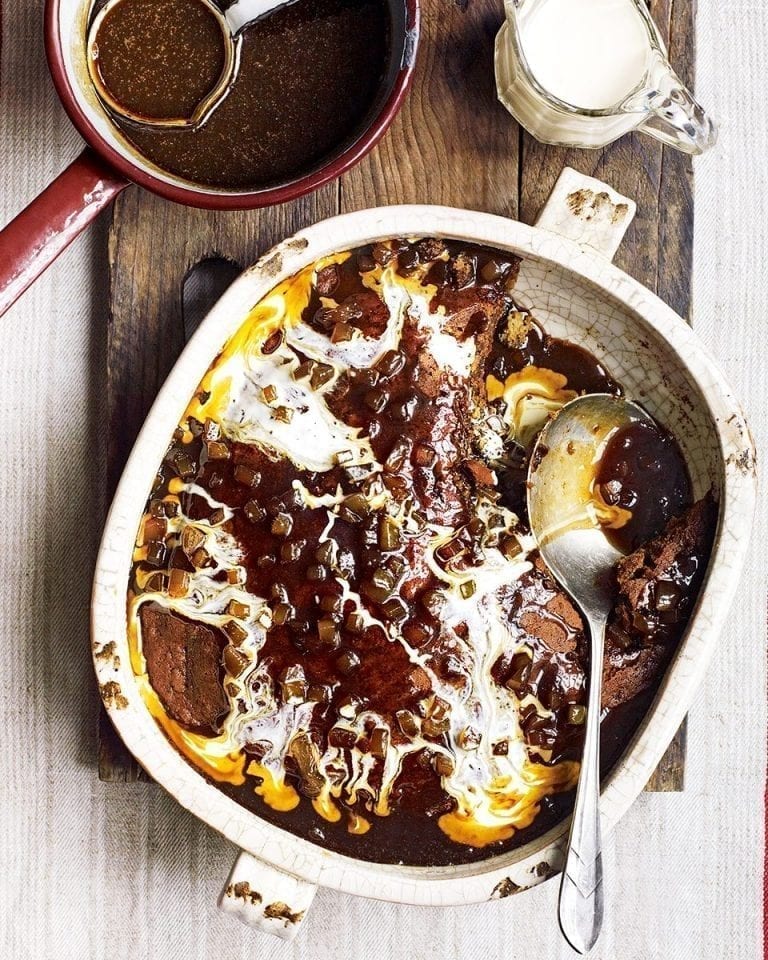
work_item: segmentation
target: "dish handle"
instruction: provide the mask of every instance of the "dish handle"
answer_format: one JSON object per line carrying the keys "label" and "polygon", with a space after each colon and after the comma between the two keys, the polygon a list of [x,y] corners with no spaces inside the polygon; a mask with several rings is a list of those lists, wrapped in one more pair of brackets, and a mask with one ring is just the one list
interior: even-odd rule
{"label": "dish handle", "polygon": [[253,928],[288,941],[293,940],[305,918],[317,890],[316,885],[279,870],[254,857],[245,851],[240,851],[219,898],[218,905],[222,911],[235,917],[243,923]]}
{"label": "dish handle", "polygon": [[612,260],[636,212],[635,202],[619,194],[609,186],[601,181],[583,174],[569,167],[564,167],[536,222],[536,226],[571,240],[600,254],[608,260]]}

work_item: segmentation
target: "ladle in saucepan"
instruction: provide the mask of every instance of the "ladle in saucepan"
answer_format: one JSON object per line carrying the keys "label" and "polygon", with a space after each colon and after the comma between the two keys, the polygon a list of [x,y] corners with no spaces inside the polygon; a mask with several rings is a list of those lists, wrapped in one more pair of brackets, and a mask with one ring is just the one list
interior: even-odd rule
{"label": "ladle in saucepan", "polygon": [[114,114],[141,125],[165,127],[193,127],[202,123],[226,96],[239,70],[242,32],[245,27],[279,7],[286,7],[296,0],[236,0],[223,12],[209,0],[193,0],[212,16],[218,24],[222,34],[224,59],[222,71],[213,87],[198,104],[190,116],[153,117],[136,114],[114,97],[104,81],[99,68],[98,34],[106,18],[113,14],[116,7],[133,0],[109,0],[94,19],[88,32],[87,49],[87,60],[90,77],[96,91],[103,104]]}
{"label": "ladle in saucepan", "polygon": [[605,537],[604,526],[610,522],[609,509],[594,493],[596,471],[607,443],[616,431],[634,422],[651,419],[642,408],[622,398],[606,394],[593,394],[579,397],[566,404],[541,432],[532,455],[528,481],[528,506],[530,525],[543,560],[583,614],[590,634],[588,697],[583,755],[559,897],[559,919],[562,932],[573,948],[582,954],[589,951],[599,936],[603,912],[603,880],[599,803],[600,797],[600,718],[604,636],[607,619],[615,600],[613,572],[623,554]]}

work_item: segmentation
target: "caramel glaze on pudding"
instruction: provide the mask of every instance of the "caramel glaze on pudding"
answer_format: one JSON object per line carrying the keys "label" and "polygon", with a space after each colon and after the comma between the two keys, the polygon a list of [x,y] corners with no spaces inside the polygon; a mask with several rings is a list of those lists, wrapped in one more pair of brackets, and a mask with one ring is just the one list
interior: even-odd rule
{"label": "caramel glaze on pudding", "polygon": [[[530,449],[547,418],[582,391],[622,391],[599,360],[575,344],[552,338],[512,299],[518,262],[507,253],[430,238],[388,241],[326,258],[279,285],[259,303],[216,359],[191,401],[160,468],[138,536],[128,609],[133,665],[145,702],[176,748],[217,787],[265,819],[325,847],[372,861],[438,865],[476,860],[523,844],[563,818],[572,802],[584,723],[586,642],[580,615],[537,555],[525,514],[525,477]],[[608,630],[604,671],[604,762],[614,763],[641,719],[685,628],[706,568],[717,511],[710,495],[694,504],[680,449],[661,427],[652,426],[641,436],[617,437],[596,481],[596,494],[625,521],[651,491],[667,505],[662,528],[643,527],[643,540],[616,568],[616,603]]]}

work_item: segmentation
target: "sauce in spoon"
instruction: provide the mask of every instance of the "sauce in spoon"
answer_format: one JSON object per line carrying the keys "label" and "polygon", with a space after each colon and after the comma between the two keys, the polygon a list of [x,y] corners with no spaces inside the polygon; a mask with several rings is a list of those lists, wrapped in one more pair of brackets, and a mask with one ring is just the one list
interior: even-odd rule
{"label": "sauce in spoon", "polygon": [[102,83],[125,113],[157,120],[191,117],[199,103],[209,94],[221,76],[225,66],[224,39],[220,26],[214,15],[204,4],[185,0],[124,0],[107,11],[98,29],[94,54],[95,65]]}

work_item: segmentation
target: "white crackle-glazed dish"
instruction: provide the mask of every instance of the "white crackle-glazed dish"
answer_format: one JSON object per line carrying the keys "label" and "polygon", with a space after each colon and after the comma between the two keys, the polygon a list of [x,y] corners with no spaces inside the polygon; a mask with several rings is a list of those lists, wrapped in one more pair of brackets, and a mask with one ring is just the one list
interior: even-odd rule
{"label": "white crackle-glazed dish", "polygon": [[634,213],[634,203],[601,183],[566,168],[535,227],[488,214],[434,206],[394,206],[357,212],[320,222],[276,246],[234,283],[201,324],[163,387],[136,442],[109,513],[95,573],[92,610],[92,651],[102,697],[123,741],[149,774],[185,807],[243,849],[222,892],[221,906],[247,923],[288,939],[295,935],[318,886],[369,897],[406,903],[440,905],[483,902],[531,887],[561,869],[567,822],[523,847],[479,862],[459,866],[425,867],[374,864],[332,852],[260,819],[212,785],[175,750],[151,715],[137,689],[128,648],[126,597],[136,534],[157,467],[190,398],[217,353],[255,306],[275,285],[325,255],[389,237],[434,235],[493,246],[523,258],[514,295],[555,335],[576,341],[597,355],[634,398],[675,435],[687,459],[696,498],[713,487],[719,501],[719,523],[706,581],[688,628],[652,706],[620,761],[603,783],[601,809],[606,830],[622,817],[645,785],[687,711],[713,651],[738,582],[751,525],[755,499],[754,450],[741,409],[710,355],[684,321],[647,289],[611,264],[612,258]]}

